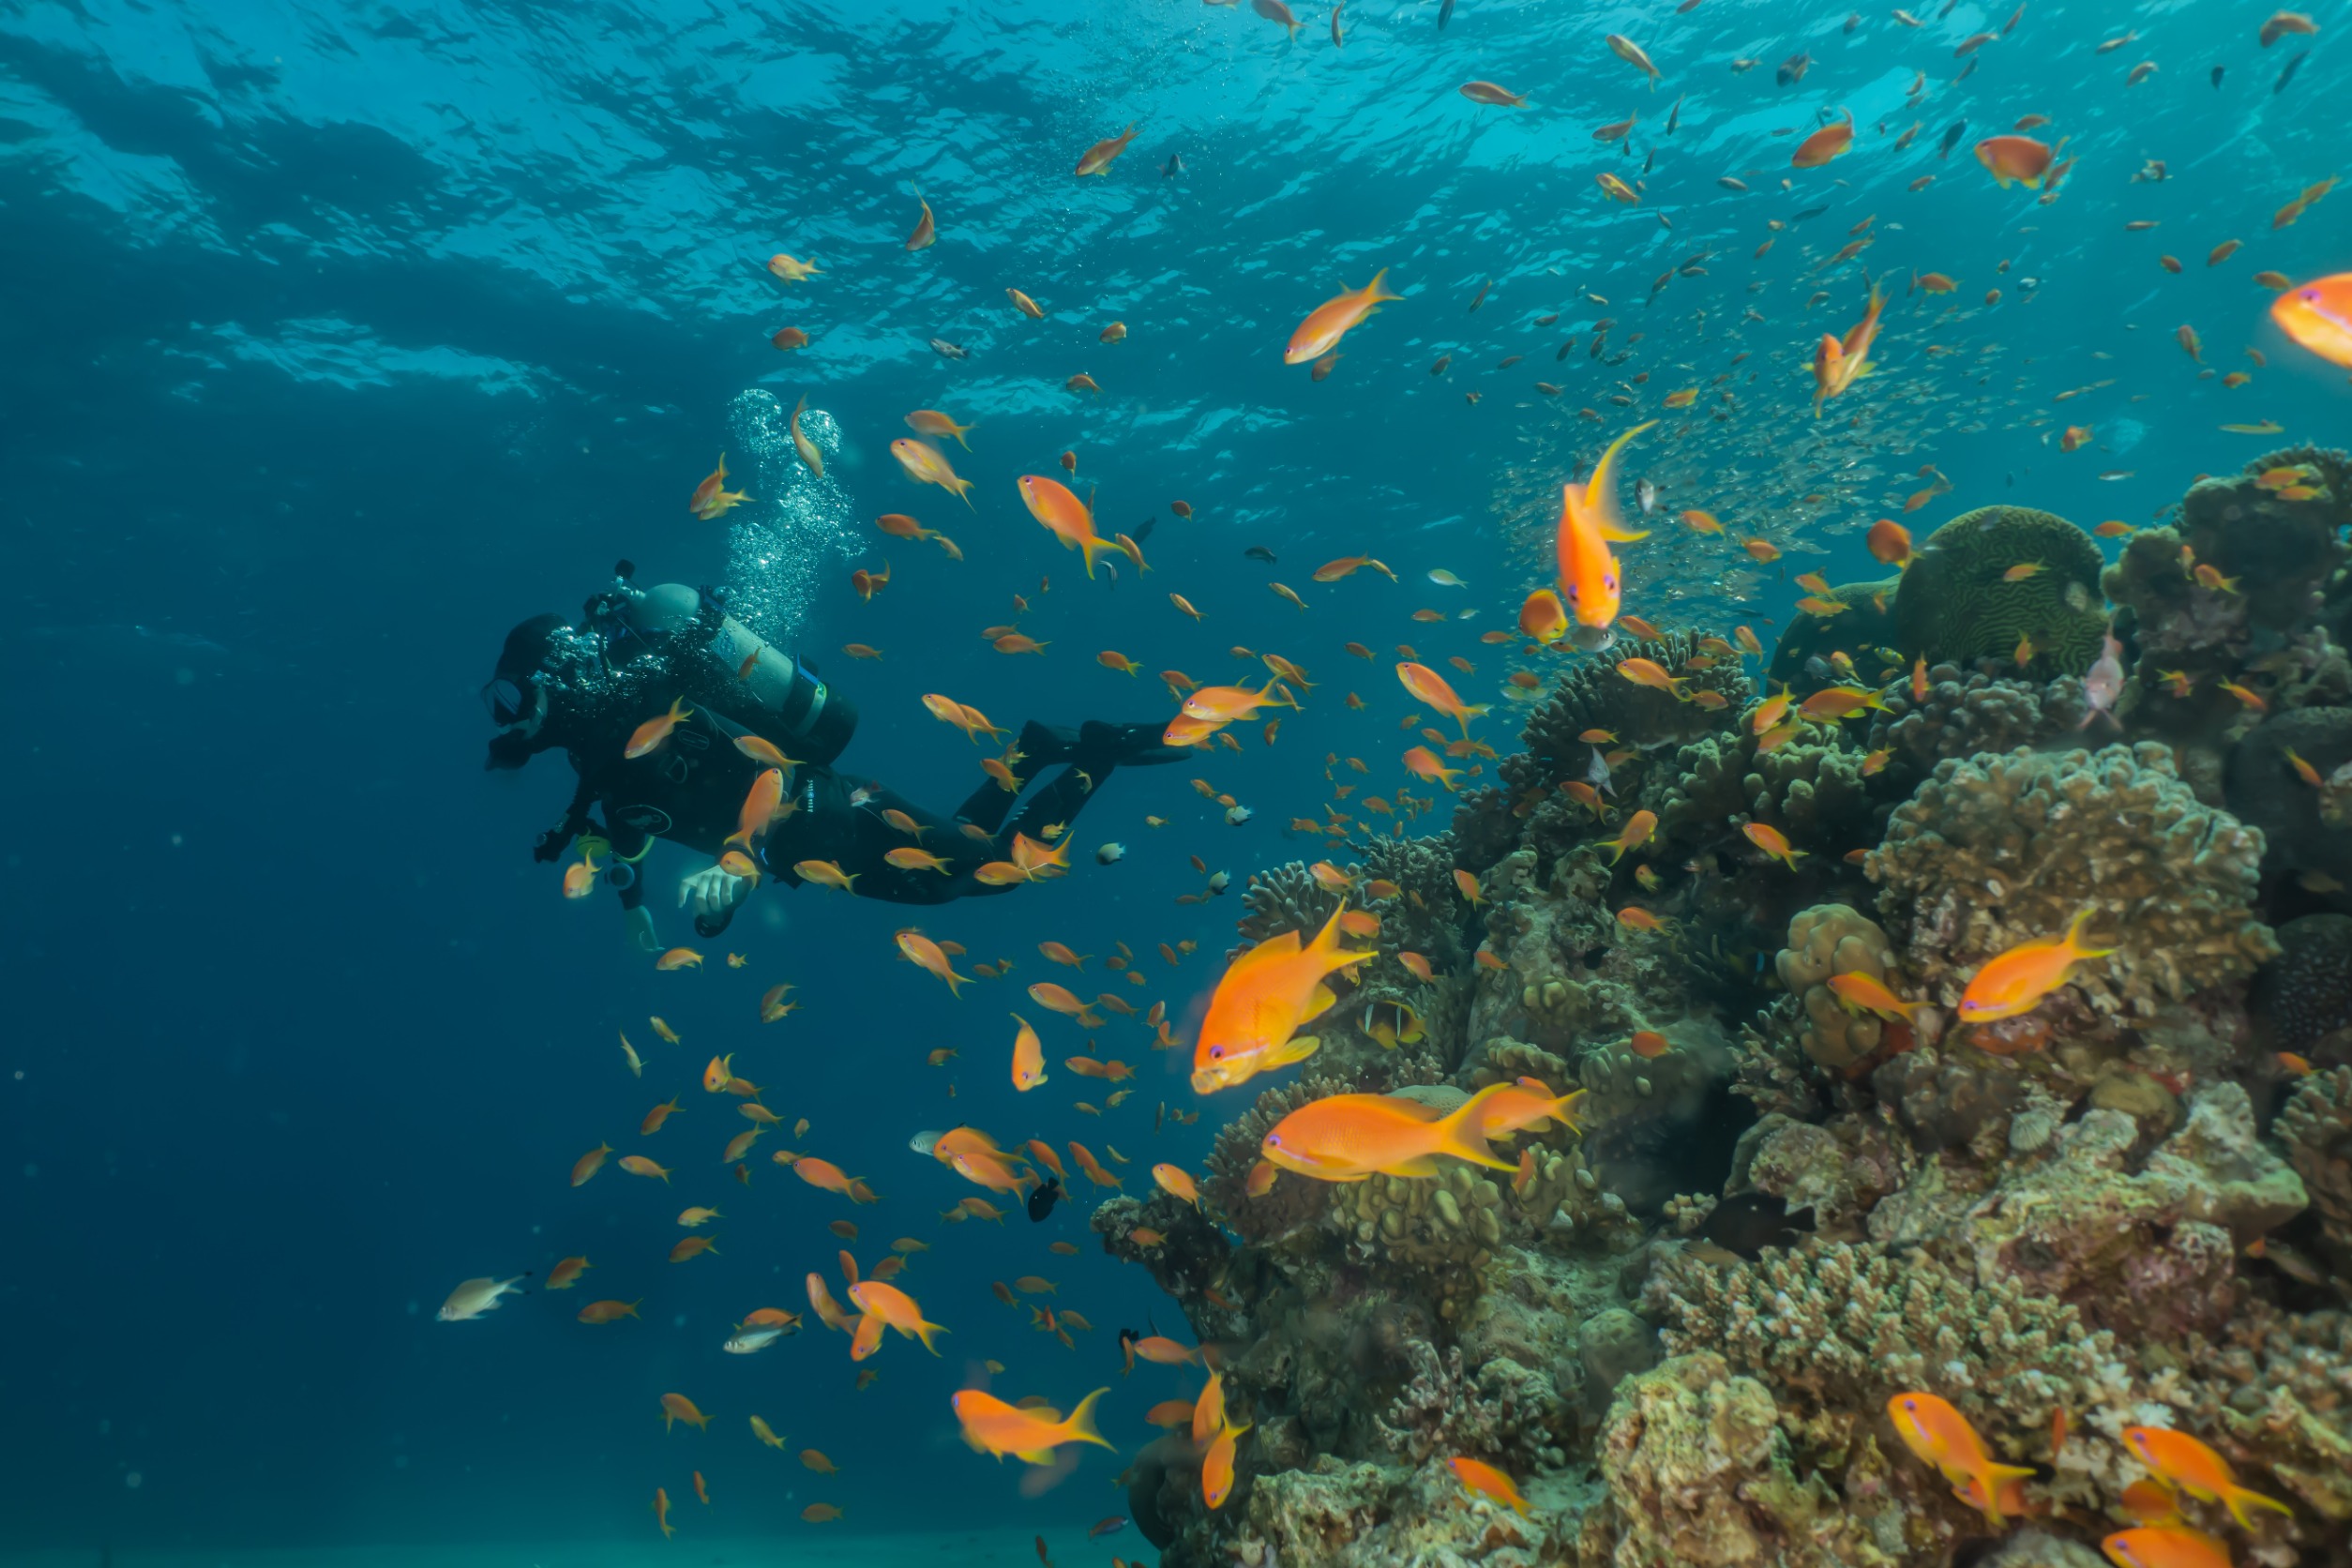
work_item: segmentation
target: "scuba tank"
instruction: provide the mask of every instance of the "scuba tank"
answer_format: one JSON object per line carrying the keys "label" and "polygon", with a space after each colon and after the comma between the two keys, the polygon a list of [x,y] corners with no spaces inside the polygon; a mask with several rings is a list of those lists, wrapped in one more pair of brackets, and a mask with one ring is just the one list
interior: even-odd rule
{"label": "scuba tank", "polygon": [[641,590],[633,585],[634,565],[625,560],[616,565],[614,587],[587,600],[582,627],[599,634],[608,665],[624,666],[651,656],[665,658],[697,701],[735,724],[769,739],[799,761],[829,765],[846,749],[857,726],[856,709],[805,663],[764,640],[727,612],[724,589],[667,583]]}

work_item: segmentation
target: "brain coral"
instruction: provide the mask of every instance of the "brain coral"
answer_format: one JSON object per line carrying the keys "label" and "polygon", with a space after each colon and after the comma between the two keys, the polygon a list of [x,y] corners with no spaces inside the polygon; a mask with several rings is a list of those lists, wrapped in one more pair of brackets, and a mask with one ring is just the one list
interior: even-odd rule
{"label": "brain coral", "polygon": [[2115,953],[2076,967],[2072,980],[2101,1012],[2152,1016],[2160,999],[2179,1001],[2196,988],[2243,978],[2279,950],[2270,930],[2251,912],[2264,843],[2260,833],[2196,799],[2163,745],[2040,755],[2028,751],[1944,761],[1891,820],[1884,842],[1864,863],[1867,874],[1881,885],[1880,914],[1906,943],[1906,968],[1946,1004],[1955,1003],[1975,965],[2021,942],[2056,937],[2080,911],[2090,910],[2089,934]]}
{"label": "brain coral", "polygon": [[[2010,658],[2022,637],[2030,639],[2036,651],[2028,668],[2037,679],[2087,671],[2098,655],[2107,622],[2099,587],[2103,557],[2088,535],[2060,517],[2029,508],[1994,505],[1967,513],[1942,525],[1912,557],[1895,598],[1894,617],[1899,646],[1906,656],[1963,664],[1981,657]],[[2041,569],[2015,581],[2006,580],[2012,567],[2037,563]]]}

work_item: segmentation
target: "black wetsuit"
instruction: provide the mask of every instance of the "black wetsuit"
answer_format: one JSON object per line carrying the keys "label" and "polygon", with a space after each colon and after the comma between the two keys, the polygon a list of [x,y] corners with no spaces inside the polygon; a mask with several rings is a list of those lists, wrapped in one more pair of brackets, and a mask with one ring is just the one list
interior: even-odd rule
{"label": "black wetsuit", "polygon": [[[1062,764],[1040,787],[1015,794],[989,779],[949,818],[939,816],[870,779],[808,762],[794,771],[791,812],[772,826],[757,849],[764,874],[797,886],[796,863],[826,860],[855,878],[852,892],[897,903],[930,904],[1012,890],[975,880],[981,865],[1009,858],[1013,839],[1005,822],[1017,802],[1027,799],[1011,828],[1043,843],[1046,824],[1070,822],[1116,762],[1175,760],[1149,744],[1148,727],[1100,726],[1102,744],[1093,746],[1063,731],[1031,724],[1018,743],[1029,766]],[[597,829],[589,808],[601,807],[603,831],[619,861],[634,864],[657,837],[716,857],[736,827],[742,804],[764,765],[732,744],[750,731],[707,709],[695,707],[656,751],[633,760],[624,756],[632,724],[566,749],[580,782],[562,825],[541,837],[537,858],[555,860],[577,835]],[[945,870],[894,867],[884,856],[904,846],[920,848],[948,863]],[[630,876],[618,889],[624,909],[634,910],[644,900],[643,879]],[[912,837],[884,820],[895,808],[924,828]],[[724,928],[725,921],[697,920],[706,938]],[[982,831],[986,840],[962,831],[966,823]]]}

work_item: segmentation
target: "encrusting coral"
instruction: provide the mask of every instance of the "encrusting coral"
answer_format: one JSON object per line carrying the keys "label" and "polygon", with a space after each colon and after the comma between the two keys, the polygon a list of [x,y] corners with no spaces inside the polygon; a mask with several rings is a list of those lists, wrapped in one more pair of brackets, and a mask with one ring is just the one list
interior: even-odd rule
{"label": "encrusting coral", "polygon": [[[1938,529],[1897,579],[1832,592],[1848,609],[1792,625],[1772,666],[1791,701],[1847,686],[1778,730],[1728,642],[1681,629],[1568,662],[1488,789],[1463,792],[1449,833],[1350,838],[1342,804],[1320,829],[1330,861],[1260,871],[1244,898],[1243,941],[1319,929],[1342,900],[1378,917],[1302,1071],[1230,1106],[1192,1212],[1163,1193],[1102,1205],[1094,1228],[1175,1299],[1247,1433],[1223,1508],[1202,1500],[1199,1448],[1179,1432],[1151,1444],[1129,1470],[1130,1512],[1171,1568],[2093,1568],[2145,1469],[2122,1432],[2148,1424],[2194,1435],[2287,1508],[2247,1530],[2185,1493],[2182,1516],[2266,1568],[2344,1563],[2352,1507],[2352,782],[2351,578],[2337,534],[2352,460],[2299,450],[2192,490],[2176,530],[2143,533],[2108,574],[2123,684],[2111,686],[2098,545],[2069,521],[2022,507],[1985,507]],[[1409,1127],[1505,1084],[1582,1095],[1549,1125],[1491,1134],[1505,1170],[1440,1155],[1350,1182],[1321,1182],[1263,1162],[1264,1134],[1298,1107],[1343,1093],[1383,1093]],[[1906,1392],[1946,1398],[2018,1480],[1988,1509],[1908,1450],[1885,1404]],[[1961,1018],[1958,1003],[1989,963],[2067,934],[2095,956],[2047,965],[2006,1018]],[[1455,1458],[1500,1469],[1530,1504],[1522,1514],[1456,1478]],[[1624,659],[1650,658],[1683,684],[1681,697],[1619,674]],[[2182,577],[2181,544],[2239,583]],[[2268,720],[2221,680],[2274,699]]]}

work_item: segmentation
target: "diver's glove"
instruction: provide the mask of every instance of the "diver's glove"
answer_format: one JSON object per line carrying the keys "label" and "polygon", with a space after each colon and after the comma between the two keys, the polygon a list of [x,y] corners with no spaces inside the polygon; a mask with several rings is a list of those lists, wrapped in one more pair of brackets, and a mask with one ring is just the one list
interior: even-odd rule
{"label": "diver's glove", "polygon": [[679,887],[679,905],[682,909],[691,907],[698,920],[713,920],[723,926],[724,920],[747,895],[752,885],[752,879],[736,876],[715,865],[682,877]]}
{"label": "diver's glove", "polygon": [[662,950],[650,911],[641,905],[625,912],[625,928],[629,944],[637,950],[648,954],[657,954]]}

